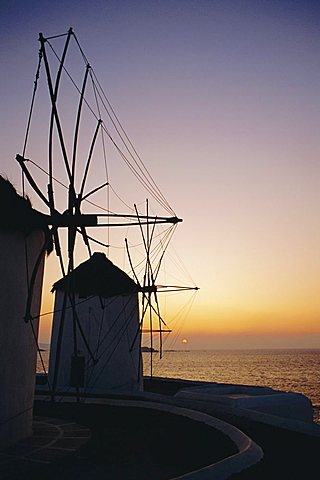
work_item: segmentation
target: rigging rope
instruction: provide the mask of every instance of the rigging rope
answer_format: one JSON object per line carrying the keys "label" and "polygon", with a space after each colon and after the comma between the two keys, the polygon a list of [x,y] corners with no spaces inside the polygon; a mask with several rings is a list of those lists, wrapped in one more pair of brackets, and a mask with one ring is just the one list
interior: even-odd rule
{"label": "rigging rope", "polygon": [[[111,121],[128,152],[138,167],[140,168],[137,161],[134,157],[130,151],[118,129],[116,126],[117,123],[140,163],[144,171],[151,182],[151,183],[155,188],[163,202],[167,205],[168,211],[174,215],[175,213],[160,190],[150,173],[147,169],[129,137],[123,127],[111,104],[102,87],[94,71],[91,68],[91,77],[92,74],[96,81],[101,93],[98,92],[99,97]],[[81,53],[86,66],[88,63],[88,59],[87,59],[75,33],[73,31],[73,35]],[[101,94],[106,102],[112,114],[113,115],[111,115],[102,98],[101,99]],[[115,123],[112,117],[113,116],[116,121]],[[99,111],[100,119],[101,117],[100,113]]]}
{"label": "rigging rope", "polygon": [[[111,134],[103,123],[101,127],[105,132],[123,160],[136,178],[160,205],[172,214],[175,215],[174,211],[166,200],[147,169],[142,160],[133,147],[132,147],[139,160],[141,165],[139,163],[130,150],[106,106],[102,98],[102,94],[99,92],[99,97],[112,123],[125,147],[137,167],[136,169],[131,163],[113,138]],[[81,95],[81,91],[64,65],[63,69],[71,81],[78,93]],[[83,100],[86,105],[98,122],[100,116],[96,114],[94,110],[85,97]],[[61,64],[61,59],[50,42],[48,40],[47,43],[58,60]],[[93,73],[100,88],[104,95],[105,95],[96,77],[94,71]],[[122,127],[120,128],[124,131]],[[130,144],[132,143],[128,140]],[[75,37],[74,32],[73,35]]]}
{"label": "rigging rope", "polygon": [[[163,206],[166,205],[166,209],[171,213],[175,215],[174,211],[172,209],[157,185],[149,172],[144,165],[140,156],[137,152],[131,141],[126,133],[114,111],[100,84],[97,79],[94,72],[93,73],[97,81],[102,93],[98,92],[99,97],[104,108],[110,120],[126,149],[128,153],[136,165],[141,174],[145,178],[145,182],[150,181],[150,187],[155,188],[154,193],[158,196],[158,200]],[[117,121],[115,122],[106,105],[102,97],[103,96],[114,117]],[[125,140],[127,140],[134,153],[134,155],[130,149]],[[123,133],[123,136],[120,131],[120,129]],[[117,123],[120,127],[118,129]],[[137,158],[139,161],[138,163]]]}

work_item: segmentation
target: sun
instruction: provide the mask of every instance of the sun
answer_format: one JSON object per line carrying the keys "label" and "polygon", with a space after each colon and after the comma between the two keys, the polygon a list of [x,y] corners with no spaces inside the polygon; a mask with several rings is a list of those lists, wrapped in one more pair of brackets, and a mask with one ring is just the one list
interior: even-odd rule
{"label": "sun", "polygon": [[187,344],[188,343],[188,339],[186,338],[182,338],[181,341],[182,344]]}

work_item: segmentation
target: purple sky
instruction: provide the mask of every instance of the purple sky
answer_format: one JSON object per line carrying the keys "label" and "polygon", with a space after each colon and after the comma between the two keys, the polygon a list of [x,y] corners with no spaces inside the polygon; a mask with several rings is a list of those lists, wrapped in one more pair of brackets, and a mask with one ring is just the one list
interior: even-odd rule
{"label": "purple sky", "polygon": [[[37,39],[40,30],[47,36],[65,32],[72,26],[120,118],[148,168],[175,210],[184,220],[174,238],[175,249],[200,288],[194,306],[181,331],[181,335],[190,339],[189,348],[218,347],[234,346],[235,335],[241,335],[241,346],[262,346],[285,346],[320,346],[320,307],[319,284],[320,262],[320,184],[319,141],[320,107],[320,7],[318,2],[302,1],[54,1],[2,1],[0,8],[1,35],[0,52],[2,75],[0,90],[2,162],[0,170],[20,188],[20,170],[14,159],[22,147],[39,47]],[[35,123],[39,137],[30,144],[30,154],[45,155],[47,141],[40,138],[48,129],[48,115],[41,103],[37,106]],[[131,194],[131,184],[116,166],[110,167],[114,180],[121,179],[123,188]],[[71,109],[66,95],[64,99],[65,119]],[[56,279],[56,270],[52,265],[48,283]],[[40,101],[47,101],[45,89],[39,90]],[[175,297],[176,305],[187,299]],[[188,284],[188,278],[178,280]]]}

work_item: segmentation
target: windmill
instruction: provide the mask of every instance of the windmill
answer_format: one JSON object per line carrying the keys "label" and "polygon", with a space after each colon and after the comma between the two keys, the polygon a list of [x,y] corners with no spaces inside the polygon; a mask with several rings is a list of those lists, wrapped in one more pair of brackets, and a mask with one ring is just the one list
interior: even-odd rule
{"label": "windmill", "polygon": [[[125,237],[125,247],[132,272],[142,296],[142,311],[139,328],[131,345],[132,349],[141,331],[150,333],[151,345],[154,332],[160,335],[160,357],[162,353],[162,336],[164,331],[170,331],[160,312],[158,297],[159,291],[184,290],[190,287],[170,286],[158,286],[157,281],[165,251],[178,223],[183,220],[178,218],[145,166],[119,120],[82,48],[74,31],[71,27],[67,33],[48,37],[40,33],[39,38],[40,46],[31,104],[22,154],[17,154],[16,158],[22,170],[23,184],[27,181],[47,210],[45,218],[54,242],[55,253],[59,261],[62,277],[68,279],[74,271],[76,246],[80,240],[90,259],[93,253],[93,243],[108,249],[110,245],[92,232],[104,230],[136,228],[140,231],[145,258],[142,281],[138,276],[131,254],[130,241]],[[107,163],[107,149],[112,148],[112,155],[117,155],[138,183],[142,185],[147,193],[168,214],[150,215],[149,200],[145,204],[145,214],[140,213],[136,203],[132,212],[120,213],[111,210],[109,202],[110,192],[114,194],[120,203],[127,205],[115,190],[109,178]],[[44,70],[49,98],[49,126],[47,140],[46,165],[41,164],[32,156],[26,158],[39,82]],[[74,291],[66,287],[62,309],[64,313],[69,302],[72,310],[74,357],[78,355],[77,341],[80,335],[85,340],[78,317]],[[66,124],[66,98],[61,96],[62,80],[68,83],[68,89],[74,93],[76,98],[73,129],[70,125],[70,114]],[[82,63],[81,80],[75,80],[67,64],[70,48],[77,51]],[[94,185],[91,179],[95,166],[98,139],[100,139],[100,158],[105,167],[105,180]],[[36,270],[31,277],[25,320],[32,322],[30,309],[33,285],[32,280],[36,275]],[[51,391],[54,400],[60,363],[57,355]],[[46,188],[37,181],[32,170],[40,170],[47,180]],[[166,230],[154,249],[156,229],[160,225],[165,226]],[[106,208],[93,201],[103,191],[108,202]],[[62,312],[58,342],[63,338],[64,316]],[[82,129],[83,116],[90,119],[90,128]],[[56,193],[57,188],[65,190],[64,201]],[[81,134],[86,137],[87,145],[85,155]],[[56,48],[55,42],[63,43],[59,54]],[[157,250],[158,260],[155,267],[152,260]],[[63,228],[67,231],[65,240],[60,239]],[[86,212],[86,205],[95,211]],[[148,316],[148,328],[143,327]],[[76,387],[77,399],[81,396]]]}

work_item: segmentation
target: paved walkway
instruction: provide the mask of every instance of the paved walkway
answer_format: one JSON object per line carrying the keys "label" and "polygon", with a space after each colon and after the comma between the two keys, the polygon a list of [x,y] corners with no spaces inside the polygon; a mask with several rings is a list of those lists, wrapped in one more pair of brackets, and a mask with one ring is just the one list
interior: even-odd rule
{"label": "paved walkway", "polygon": [[75,452],[89,440],[91,436],[90,429],[73,422],[46,417],[39,417],[35,416],[33,423],[33,435],[6,449],[0,452],[0,462],[1,480],[9,479],[34,478],[35,472],[40,474],[43,469],[47,469],[50,464],[59,460]]}

